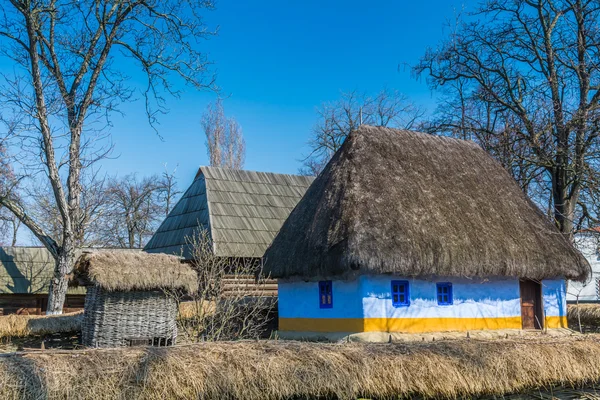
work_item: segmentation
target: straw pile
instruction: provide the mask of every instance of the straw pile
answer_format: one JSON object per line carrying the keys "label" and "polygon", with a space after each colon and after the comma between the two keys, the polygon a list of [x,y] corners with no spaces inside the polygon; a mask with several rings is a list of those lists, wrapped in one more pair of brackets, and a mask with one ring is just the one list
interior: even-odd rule
{"label": "straw pile", "polygon": [[600,304],[582,304],[576,305],[571,303],[568,307],[568,322],[570,327],[577,330],[578,323],[580,319],[582,325],[593,326],[600,327]]}
{"label": "straw pile", "polygon": [[475,339],[427,343],[397,344],[325,344],[290,342],[245,342],[209,343],[168,348],[140,348],[74,351],[49,351],[0,357],[0,398],[20,398],[169,399],[345,399],[368,398],[387,399],[403,397],[456,398],[472,396],[499,395],[550,386],[577,386],[600,381],[600,336],[588,335],[558,339],[512,339],[483,341]]}
{"label": "straw pile", "polygon": [[81,322],[83,311],[60,315],[41,316],[33,315],[14,315],[0,316],[0,338],[9,337],[22,337],[32,335],[40,335],[56,333],[71,332],[75,332],[81,330]]}

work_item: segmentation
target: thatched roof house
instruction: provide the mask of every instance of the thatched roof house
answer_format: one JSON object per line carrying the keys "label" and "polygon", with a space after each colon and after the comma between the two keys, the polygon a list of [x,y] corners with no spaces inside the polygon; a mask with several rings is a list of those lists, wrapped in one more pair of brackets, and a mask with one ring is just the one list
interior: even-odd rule
{"label": "thatched roof house", "polygon": [[175,319],[177,314],[177,305],[174,295],[168,292],[182,291],[193,293],[197,290],[197,274],[178,257],[164,254],[156,254],[109,251],[83,253],[76,262],[72,284],[87,286],[87,290],[82,331],[82,343],[88,346],[99,347],[109,347],[139,344],[149,345],[170,345],[175,343],[177,332]]}
{"label": "thatched roof house", "polygon": [[209,230],[213,243],[216,256],[248,258],[260,258],[291,211],[303,195],[314,178],[309,177],[201,166],[193,182],[148,243],[144,250],[148,252],[180,255],[189,260],[193,255],[188,241],[202,230]]}
{"label": "thatched roof house", "polygon": [[[350,135],[292,212],[265,254],[265,270],[274,277],[279,278],[280,316],[289,313],[291,330],[312,330],[298,325],[298,319],[317,314],[293,306],[294,300],[305,290],[315,290],[327,303],[325,308],[331,308],[331,297],[336,298],[335,280],[356,284],[357,295],[365,303],[363,290],[381,290],[389,295],[382,299],[407,308],[376,312],[378,319],[425,316],[409,302],[430,297],[443,307],[431,315],[452,317],[482,313],[476,309],[452,312],[457,306],[458,285],[488,281],[486,290],[511,303],[511,311],[501,315],[499,326],[513,327],[522,325],[519,305],[519,279],[559,282],[546,284],[563,297],[564,278],[582,280],[588,276],[589,266],[586,260],[527,197],[509,174],[481,148],[472,142],[408,131],[363,126]],[[542,318],[542,293],[545,289],[532,283],[520,286],[532,298],[533,320]],[[371,318],[361,305],[354,314],[364,322],[352,326],[363,326]],[[480,290],[478,286],[460,293],[466,299],[478,298],[473,291]],[[386,288],[369,286],[374,283],[366,277],[376,277]],[[286,310],[287,299],[284,290],[295,293],[290,298],[290,309]],[[413,298],[420,284],[427,293]],[[563,310],[560,304],[556,312],[562,324]],[[506,286],[503,290],[491,285],[493,281]],[[437,326],[456,327],[444,321]],[[555,311],[548,309],[545,315],[549,317]]]}
{"label": "thatched roof house", "polygon": [[523,192],[503,167],[473,142],[414,132],[364,126],[351,135],[312,186],[284,224],[265,256],[267,268],[274,277],[313,279],[369,273],[397,274],[414,277],[433,275],[479,277],[494,276],[509,276],[542,280],[559,276],[584,281],[590,270],[585,259]]}

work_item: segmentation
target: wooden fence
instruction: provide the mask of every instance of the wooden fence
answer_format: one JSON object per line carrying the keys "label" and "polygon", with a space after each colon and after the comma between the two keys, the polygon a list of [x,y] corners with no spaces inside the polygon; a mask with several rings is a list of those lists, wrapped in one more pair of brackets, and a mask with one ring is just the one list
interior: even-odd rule
{"label": "wooden fence", "polygon": [[269,296],[276,297],[278,292],[277,280],[273,279],[264,279],[258,282],[256,280],[253,276],[239,276],[227,275],[224,279],[224,296],[230,296],[239,295],[241,293],[248,296]]}

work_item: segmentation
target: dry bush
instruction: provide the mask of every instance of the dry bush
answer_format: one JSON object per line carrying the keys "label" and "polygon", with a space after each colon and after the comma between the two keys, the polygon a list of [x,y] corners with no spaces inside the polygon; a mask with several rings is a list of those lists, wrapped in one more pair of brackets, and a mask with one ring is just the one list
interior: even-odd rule
{"label": "dry bush", "polygon": [[189,240],[192,250],[193,267],[198,275],[198,292],[192,296],[190,301],[180,302],[180,310],[185,311],[179,315],[179,329],[189,341],[211,341],[263,338],[267,333],[272,317],[272,312],[276,303],[276,298],[268,293],[266,286],[269,279],[261,275],[261,265],[256,260],[227,258],[214,255],[212,243],[208,231],[203,231]]}
{"label": "dry bush", "polygon": [[69,314],[43,316],[29,315],[14,315],[0,316],[0,338],[7,337],[22,337],[32,335],[40,335],[56,333],[71,332],[75,332],[81,330],[81,319],[83,311]]}
{"label": "dry bush", "polygon": [[82,398],[105,399],[238,399],[242,400],[309,399],[354,399],[359,398],[394,399],[410,397],[441,398],[451,399],[476,396],[502,395],[542,388],[549,390],[553,387],[580,387],[600,381],[600,335],[587,335],[552,339],[461,340],[403,344],[327,344],[273,341],[241,341],[230,343],[206,343],[166,348],[135,348],[100,350],[47,351],[0,357],[0,398],[13,399],[43,398],[48,399]]}

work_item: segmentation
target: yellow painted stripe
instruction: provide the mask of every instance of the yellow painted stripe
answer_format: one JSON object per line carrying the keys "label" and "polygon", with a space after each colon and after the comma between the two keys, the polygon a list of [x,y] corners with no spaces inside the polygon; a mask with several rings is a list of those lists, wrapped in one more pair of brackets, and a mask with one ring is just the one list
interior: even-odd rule
{"label": "yellow painted stripe", "polygon": [[[522,324],[521,317],[508,317],[504,318],[397,318],[391,319],[381,318],[351,319],[347,318],[333,319],[299,318],[279,318],[279,329],[283,331],[337,332],[405,332],[410,333],[444,331],[489,330],[506,329],[521,329]],[[547,320],[549,325],[559,325],[549,316]]]}
{"label": "yellow painted stripe", "polygon": [[[368,318],[364,319],[356,318],[325,319],[307,318],[279,318],[279,329],[283,331],[339,332],[405,332],[409,333],[424,332],[447,331],[486,330],[511,329],[521,329],[522,325],[521,317],[508,317],[504,318],[395,318],[391,319],[381,318]],[[547,329],[567,328],[567,318],[563,316],[546,316],[545,325]]]}
{"label": "yellow painted stripe", "polygon": [[568,328],[567,317],[565,316],[546,316],[545,320],[546,328],[551,329],[564,328]]}
{"label": "yellow painted stripe", "polygon": [[391,319],[381,318],[369,318],[365,319],[365,332],[424,332],[447,331],[486,330],[511,329],[520,329],[522,325],[521,317],[506,317],[502,318],[395,318]]}

